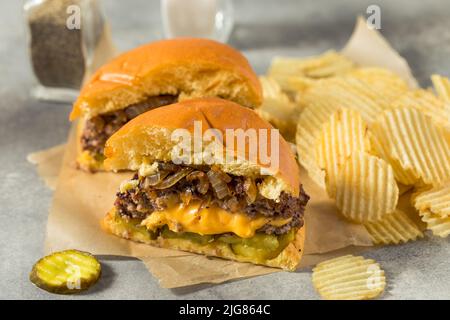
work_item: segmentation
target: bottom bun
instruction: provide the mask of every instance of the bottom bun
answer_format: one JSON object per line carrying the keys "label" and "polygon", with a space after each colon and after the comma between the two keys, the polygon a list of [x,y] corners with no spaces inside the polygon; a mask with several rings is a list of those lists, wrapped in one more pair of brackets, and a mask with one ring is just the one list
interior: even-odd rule
{"label": "bottom bun", "polygon": [[234,253],[229,245],[218,241],[202,244],[186,239],[176,238],[178,239],[170,239],[159,236],[154,240],[144,227],[134,225],[116,214],[116,209],[114,208],[102,219],[102,226],[105,231],[125,239],[148,244],[154,246],[165,248],[185,251],[242,262],[248,262],[273,267],[280,268],[291,271],[295,271],[299,264],[302,256],[305,237],[305,228],[304,226],[297,232],[294,240],[286,246],[276,258],[262,261],[256,260],[255,258],[238,255]]}

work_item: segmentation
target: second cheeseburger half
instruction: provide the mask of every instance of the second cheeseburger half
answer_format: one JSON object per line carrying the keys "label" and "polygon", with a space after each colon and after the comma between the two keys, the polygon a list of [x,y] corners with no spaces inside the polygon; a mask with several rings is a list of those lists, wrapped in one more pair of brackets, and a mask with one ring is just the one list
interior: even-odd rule
{"label": "second cheeseburger half", "polygon": [[[204,98],[184,101],[152,110],[138,116],[126,124],[107,141],[105,149],[105,165],[108,170],[133,170],[137,172],[131,179],[122,182],[113,207],[102,222],[104,229],[120,237],[161,247],[182,250],[212,256],[293,270],[298,266],[303,252],[304,234],[304,210],[309,198],[305,193],[300,182],[298,165],[289,145],[280,135],[274,135],[277,131],[253,111],[230,101],[214,98]],[[187,145],[193,147],[190,156],[177,159],[181,139],[180,130],[192,138]],[[215,151],[220,150],[228,156],[225,161],[218,161],[216,156],[204,156],[212,153],[205,142],[209,132],[208,142],[214,141]],[[237,138],[227,139],[232,131],[249,133],[242,145],[244,152],[238,149]],[[252,157],[252,149],[258,156]],[[259,131],[268,133],[260,136]]]}
{"label": "second cheeseburger half", "polygon": [[83,87],[70,115],[71,121],[80,118],[78,129],[78,165],[82,170],[93,171],[103,170],[103,153],[106,140],[121,127],[136,116],[152,109],[187,99],[205,97],[218,97],[236,102],[251,109],[260,105],[262,101],[261,88],[257,77],[246,59],[241,53],[229,46],[212,40],[193,38],[179,38],[153,42],[123,53],[97,70],[92,77]]}

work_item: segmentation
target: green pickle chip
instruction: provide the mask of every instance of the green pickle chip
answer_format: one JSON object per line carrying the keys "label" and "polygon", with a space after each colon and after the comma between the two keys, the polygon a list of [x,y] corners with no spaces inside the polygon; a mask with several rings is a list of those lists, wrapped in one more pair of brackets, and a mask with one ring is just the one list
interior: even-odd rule
{"label": "green pickle chip", "polygon": [[241,242],[231,244],[232,249],[236,254],[247,257],[256,259],[259,262],[276,258],[284,249],[295,237],[295,232],[293,228],[287,233],[279,236],[264,234],[257,234],[253,237],[248,239],[241,239]]}
{"label": "green pickle chip", "polygon": [[169,230],[166,225],[161,231],[161,237],[168,239],[185,239],[203,245],[216,241],[230,245],[233,252],[238,255],[255,259],[259,262],[263,262],[266,260],[272,259],[278,256],[290,242],[294,240],[296,230],[292,229],[285,234],[277,236],[277,235],[261,233],[256,233],[252,238],[242,238],[234,234],[225,234],[218,236],[204,235],[188,232],[181,232],[179,233]]}
{"label": "green pickle chip", "polygon": [[76,250],[67,250],[53,253],[41,259],[34,265],[30,274],[30,281],[38,287],[51,293],[66,294],[71,294],[86,290],[97,282],[101,273],[101,266],[99,262],[94,256],[89,253]]}
{"label": "green pickle chip", "polygon": [[125,221],[116,215],[115,217],[115,221],[121,226],[132,233],[133,237],[139,239],[139,241],[146,242],[150,240],[156,240],[159,234],[157,231],[152,231],[148,230],[145,226],[140,225],[141,221],[142,220],[136,219],[129,219]]}

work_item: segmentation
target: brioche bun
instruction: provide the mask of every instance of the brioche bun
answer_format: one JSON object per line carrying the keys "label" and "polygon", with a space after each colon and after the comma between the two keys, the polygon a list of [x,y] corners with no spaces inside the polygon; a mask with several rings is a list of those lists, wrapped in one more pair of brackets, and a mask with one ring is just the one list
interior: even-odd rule
{"label": "brioche bun", "polygon": [[[257,130],[257,145],[258,151],[264,146],[270,159],[271,141],[271,131],[275,129],[267,122],[259,117],[254,111],[227,100],[215,98],[205,98],[184,101],[152,110],[140,115],[126,124],[106,142],[104,166],[106,170],[138,170],[143,163],[152,163],[156,161],[172,162],[171,151],[178,142],[171,139],[171,135],[175,129],[185,129],[192,135],[194,131],[194,121],[200,121],[203,132],[209,129],[215,129],[220,131],[224,137],[226,129],[242,129],[245,133],[246,129],[266,129],[268,138],[261,141]],[[261,187],[268,198],[277,199],[282,190],[296,197],[299,197],[299,188],[300,184],[299,169],[292,150],[287,142],[279,134],[279,143],[278,166],[272,166],[270,162],[262,161],[259,157],[249,157],[249,139],[245,140],[246,148],[245,157],[240,157],[235,143],[235,148],[228,146],[224,138],[220,146],[235,158],[218,165],[223,171],[234,175],[254,177],[260,176],[261,170],[270,178]]]}
{"label": "brioche bun", "polygon": [[212,40],[193,38],[177,38],[179,39],[163,40],[144,45],[120,55],[96,71],[89,81],[83,87],[70,115],[71,120],[81,117],[88,119],[100,114],[122,109],[130,105],[143,101],[146,97],[166,94],[179,96],[179,100],[198,97],[219,97],[233,101],[247,107],[255,108],[262,103],[262,90],[258,79],[247,60],[241,53],[229,46]]}

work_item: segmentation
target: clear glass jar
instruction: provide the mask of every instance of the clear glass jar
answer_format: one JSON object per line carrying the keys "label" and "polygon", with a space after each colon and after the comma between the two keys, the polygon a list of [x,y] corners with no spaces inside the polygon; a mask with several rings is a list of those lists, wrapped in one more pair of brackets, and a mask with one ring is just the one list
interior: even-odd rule
{"label": "clear glass jar", "polygon": [[164,34],[165,38],[184,37],[195,37],[208,38],[223,42],[227,42],[231,33],[234,23],[232,0],[161,0],[161,11]]}
{"label": "clear glass jar", "polygon": [[92,62],[94,51],[103,31],[104,20],[96,0],[28,0],[24,6],[25,21],[28,32],[27,38],[28,42],[30,62],[36,83],[32,90],[32,95],[39,99],[55,101],[65,101],[70,102],[75,99]]}

